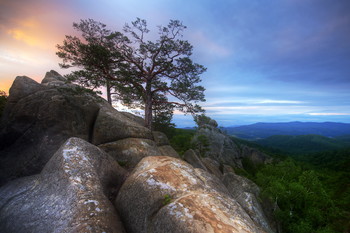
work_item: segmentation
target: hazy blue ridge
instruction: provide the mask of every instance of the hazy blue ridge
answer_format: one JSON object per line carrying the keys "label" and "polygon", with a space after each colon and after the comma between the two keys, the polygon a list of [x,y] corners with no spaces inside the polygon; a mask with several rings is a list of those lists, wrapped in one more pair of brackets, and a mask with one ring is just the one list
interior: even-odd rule
{"label": "hazy blue ridge", "polygon": [[[350,135],[350,124],[346,123],[326,122],[319,123],[313,122],[287,122],[285,123],[258,123],[254,124],[235,127],[225,127],[225,131],[230,135],[245,139],[253,140],[266,138],[275,135],[311,135],[309,134],[319,135],[327,137],[337,137],[346,135]],[[350,136],[347,137],[350,138]]]}

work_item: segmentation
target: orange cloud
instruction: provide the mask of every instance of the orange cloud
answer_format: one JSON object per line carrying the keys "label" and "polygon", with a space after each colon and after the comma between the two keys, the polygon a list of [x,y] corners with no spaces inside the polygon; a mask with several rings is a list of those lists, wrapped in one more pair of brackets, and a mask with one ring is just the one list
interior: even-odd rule
{"label": "orange cloud", "polygon": [[14,39],[25,42],[27,44],[33,46],[38,46],[40,43],[38,39],[33,36],[32,36],[26,32],[20,29],[11,29],[7,31]]}
{"label": "orange cloud", "polygon": [[41,25],[37,22],[35,20],[29,19],[23,19],[25,20],[17,21],[16,24],[7,29],[7,34],[11,36],[15,40],[23,42],[28,45],[38,47],[45,48],[47,44],[44,40],[39,38],[43,38],[41,34],[42,34],[43,25]]}

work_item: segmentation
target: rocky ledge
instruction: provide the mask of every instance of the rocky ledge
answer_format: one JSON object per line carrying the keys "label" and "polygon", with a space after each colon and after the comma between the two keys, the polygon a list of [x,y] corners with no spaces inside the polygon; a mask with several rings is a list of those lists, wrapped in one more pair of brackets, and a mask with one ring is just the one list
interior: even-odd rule
{"label": "rocky ledge", "polygon": [[[195,151],[187,151],[183,161],[170,145],[165,135],[159,132],[152,132],[142,126],[142,119],[127,113],[122,113],[109,106],[105,100],[75,85],[65,83],[65,79],[54,71],[49,71],[40,85],[26,76],[17,77],[11,88],[9,100],[2,118],[0,132],[0,232],[128,232],[132,233],[155,232],[176,232],[180,233],[193,232],[274,232],[273,222],[264,208],[259,198],[259,188],[252,182],[235,174],[231,167],[222,163],[222,157],[227,162],[237,163],[239,156],[232,154],[233,160],[229,160],[229,154],[217,157],[213,155],[206,158],[198,157]],[[246,149],[245,153],[252,153]]]}

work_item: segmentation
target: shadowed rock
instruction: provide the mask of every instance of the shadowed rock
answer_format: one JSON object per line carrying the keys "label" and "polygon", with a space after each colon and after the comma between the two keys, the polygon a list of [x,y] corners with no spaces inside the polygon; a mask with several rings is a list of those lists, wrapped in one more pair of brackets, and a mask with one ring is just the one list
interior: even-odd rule
{"label": "shadowed rock", "polygon": [[170,145],[169,141],[167,137],[164,133],[157,131],[153,131],[152,134],[153,134],[153,138],[157,145],[158,146]]}
{"label": "shadowed rock", "polygon": [[165,145],[161,146],[158,146],[159,151],[160,151],[163,156],[167,156],[176,158],[180,158],[179,154],[176,152],[174,148],[169,145]]}
{"label": "shadowed rock", "polygon": [[63,142],[71,137],[78,137],[90,142],[94,142],[98,144],[128,137],[143,137],[152,139],[152,134],[148,129],[134,122],[113,108],[103,99],[81,87],[71,84],[66,84],[63,77],[54,71],[50,71],[46,75],[41,85],[30,78],[24,76],[20,76],[16,78],[10,90],[10,94],[8,100],[2,119],[2,123],[0,129],[0,186],[8,181],[19,177],[38,174]]}
{"label": "shadowed rock", "polygon": [[205,166],[209,173],[213,174],[214,175],[220,179],[221,179],[223,174],[222,173],[220,170],[220,162],[219,164],[216,160],[209,158],[202,158],[202,162]]}
{"label": "shadowed rock", "polygon": [[114,208],[108,197],[113,198],[117,190],[122,184],[126,172],[110,156],[94,146],[78,138],[70,138],[61,147],[50,160],[39,175],[21,178],[13,181],[0,188],[0,226],[1,232],[84,232],[125,232],[124,229]]}
{"label": "shadowed rock", "polygon": [[100,148],[111,155],[116,161],[123,163],[126,168],[131,169],[135,167],[144,157],[151,156],[158,156],[162,155],[154,141],[148,139],[134,138],[128,138],[117,141],[99,145],[99,149]]}
{"label": "shadowed rock", "polygon": [[103,105],[100,110],[96,119],[93,131],[93,137],[92,144],[98,145],[116,141],[121,139],[130,138],[137,138],[154,139],[150,130],[144,127],[133,121],[129,118],[115,110],[112,106],[108,105]]}
{"label": "shadowed rock", "polygon": [[242,146],[242,157],[249,158],[250,161],[254,163],[252,164],[259,164],[270,163],[272,162],[272,158],[258,150],[254,148],[251,148],[247,146]]}
{"label": "shadowed rock", "polygon": [[197,155],[194,150],[190,149],[186,151],[183,156],[184,160],[190,164],[194,167],[196,168],[200,168],[207,171],[207,169],[203,163],[202,162]]}

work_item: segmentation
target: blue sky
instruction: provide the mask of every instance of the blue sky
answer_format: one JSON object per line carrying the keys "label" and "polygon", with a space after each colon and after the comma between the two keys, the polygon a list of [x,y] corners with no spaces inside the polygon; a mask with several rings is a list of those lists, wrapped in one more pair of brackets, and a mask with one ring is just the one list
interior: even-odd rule
{"label": "blue sky", "polygon": [[[156,30],[156,25],[166,25],[170,19],[179,19],[188,27],[184,34],[184,38],[190,41],[194,47],[193,60],[207,67],[208,71],[202,77],[203,85],[206,89],[207,102],[202,103],[208,115],[217,120],[220,125],[225,126],[247,124],[257,122],[304,121],[325,121],[350,122],[350,0],[251,0],[247,1],[229,0],[218,0],[214,1],[204,0],[155,0],[143,1],[129,0],[113,1],[107,0],[95,1],[85,0],[67,1],[19,0],[0,3],[0,62],[2,89],[6,89],[5,83],[10,83],[18,75],[26,75],[40,81],[47,70],[54,69],[64,74],[68,71],[58,69],[58,59],[55,55],[55,45],[63,42],[64,34],[74,34],[71,25],[81,19],[91,18],[106,23],[111,29],[120,30],[124,24],[139,17],[147,20],[150,28]],[[192,118],[176,114],[173,119],[178,126],[193,126]]]}

